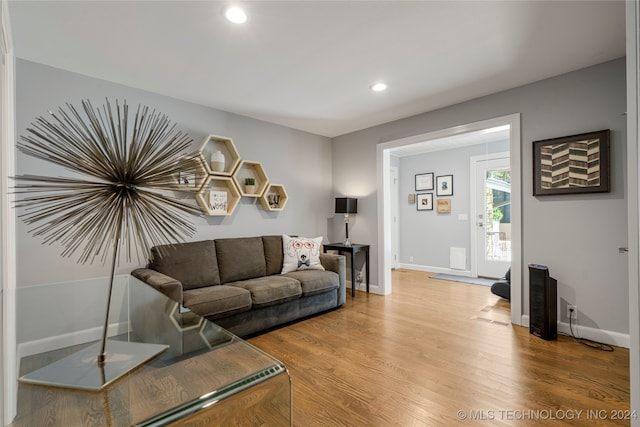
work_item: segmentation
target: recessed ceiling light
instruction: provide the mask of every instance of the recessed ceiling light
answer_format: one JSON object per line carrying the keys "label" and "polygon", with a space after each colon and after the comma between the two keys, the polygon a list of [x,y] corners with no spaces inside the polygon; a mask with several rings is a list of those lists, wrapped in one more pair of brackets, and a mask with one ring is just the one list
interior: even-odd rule
{"label": "recessed ceiling light", "polygon": [[370,86],[370,89],[375,92],[379,92],[383,91],[387,89],[387,85],[381,82],[377,83],[376,83]]}
{"label": "recessed ceiling light", "polygon": [[235,6],[232,6],[225,8],[224,13],[225,17],[231,22],[238,24],[246,23],[247,19],[247,14],[239,7]]}

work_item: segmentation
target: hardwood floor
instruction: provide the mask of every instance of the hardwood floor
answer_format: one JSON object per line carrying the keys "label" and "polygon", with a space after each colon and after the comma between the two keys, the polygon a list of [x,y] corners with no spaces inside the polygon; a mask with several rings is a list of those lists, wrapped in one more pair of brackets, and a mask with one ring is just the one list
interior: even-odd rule
{"label": "hardwood floor", "polygon": [[359,292],[341,309],[305,320],[247,340],[283,362],[291,373],[293,385],[293,420],[295,426],[344,426],[557,425],[629,425],[629,351],[615,346],[613,353],[593,350],[563,335],[556,341],[545,341],[529,334],[528,329],[509,324],[509,304],[491,294],[488,287],[431,279],[428,273],[397,269],[393,274],[393,294],[386,297]]}

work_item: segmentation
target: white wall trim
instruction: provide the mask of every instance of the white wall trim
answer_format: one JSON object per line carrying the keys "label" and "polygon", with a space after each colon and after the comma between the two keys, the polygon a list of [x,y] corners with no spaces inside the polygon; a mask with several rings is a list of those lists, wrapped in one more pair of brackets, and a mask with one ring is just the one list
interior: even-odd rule
{"label": "white wall trim", "polygon": [[0,242],[2,246],[0,252],[0,278],[2,290],[2,360],[3,394],[1,410],[3,420],[5,424],[10,423],[16,415],[17,403],[17,359],[16,336],[16,301],[15,296],[16,278],[15,213],[13,209],[14,197],[9,190],[11,177],[15,175],[15,60],[12,43],[8,5],[7,1],[3,0],[1,4],[0,43],[2,72],[0,72],[1,79],[2,109],[0,143]]}
{"label": "white wall trim", "polygon": [[378,226],[378,271],[379,285],[383,295],[391,294],[391,267],[393,263],[391,251],[391,221],[389,197],[390,149],[403,146],[505,125],[510,125],[510,148],[512,179],[512,244],[511,305],[512,323],[520,325],[522,314],[522,231],[521,219],[522,215],[521,155],[521,140],[520,113],[515,113],[510,115],[430,132],[381,143],[376,146],[378,184],[377,188]]}
{"label": "white wall trim", "polygon": [[388,148],[387,144],[378,144],[376,148],[377,160],[377,182],[378,238],[378,270],[379,286],[378,290],[381,295],[388,295],[392,293],[391,267],[393,263],[391,251],[391,209],[389,201],[390,193],[389,177],[390,175],[390,153]]}
{"label": "white wall trim", "polygon": [[[640,241],[639,237],[640,221],[640,177],[638,171],[640,163],[640,154],[638,150],[638,140],[640,133],[640,86],[638,82],[640,74],[640,5],[637,1],[626,1],[626,68],[627,99],[627,167],[628,203],[628,251],[629,299],[630,371],[630,410],[640,413],[640,261]],[[631,421],[632,426],[640,426],[640,418],[636,418]]]}
{"label": "white wall trim", "polygon": [[[576,338],[583,338],[601,343],[620,347],[629,348],[630,342],[630,335],[617,332],[577,325],[573,325],[572,328]],[[570,324],[558,321],[557,328],[558,333],[560,333],[572,336]],[[529,315],[522,315],[522,326],[528,328],[530,325],[530,320]]]}
{"label": "white wall trim", "polygon": [[447,268],[421,265],[405,263],[399,263],[398,268],[434,273],[447,274],[460,276],[467,277],[474,277],[471,271],[467,270],[458,270]]}
{"label": "white wall trim", "polygon": [[[17,353],[19,359],[30,356],[81,344],[88,343],[102,339],[103,326],[87,329],[31,341],[19,344]],[[109,324],[107,334],[109,337],[123,334],[130,332],[128,321],[117,323]]]}
{"label": "white wall trim", "polygon": [[[606,344],[620,347],[629,348],[630,342],[630,336],[627,334],[587,327],[579,325],[572,325],[573,333],[578,338],[583,338]],[[558,327],[558,333],[566,334],[570,336],[572,335],[570,326],[568,323],[558,322],[557,329]]]}

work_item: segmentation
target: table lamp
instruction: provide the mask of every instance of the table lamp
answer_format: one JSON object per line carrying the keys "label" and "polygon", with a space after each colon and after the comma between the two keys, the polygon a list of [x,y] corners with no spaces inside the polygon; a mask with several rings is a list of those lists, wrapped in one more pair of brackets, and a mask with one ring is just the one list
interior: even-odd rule
{"label": "table lamp", "polygon": [[346,246],[351,246],[351,243],[349,239],[348,225],[349,221],[349,214],[353,214],[357,213],[357,198],[335,198],[335,213],[344,213],[345,229],[345,239],[342,243]]}

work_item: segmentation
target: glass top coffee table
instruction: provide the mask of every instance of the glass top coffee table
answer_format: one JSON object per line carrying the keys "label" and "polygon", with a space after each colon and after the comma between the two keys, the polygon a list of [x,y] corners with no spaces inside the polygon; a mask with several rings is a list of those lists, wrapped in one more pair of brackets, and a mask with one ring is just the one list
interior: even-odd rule
{"label": "glass top coffee table", "polygon": [[286,367],[279,361],[213,323],[181,308],[178,304],[137,279],[130,277],[126,302],[129,319],[129,333],[108,338],[107,353],[111,342],[140,342],[167,345],[166,350],[118,379],[114,379],[97,391],[46,385],[30,380],[40,370],[55,369],[55,363],[62,359],[75,356],[92,343],[33,356],[21,360],[21,377],[18,388],[18,415],[10,426],[103,426],[258,425],[292,425],[291,381]]}

